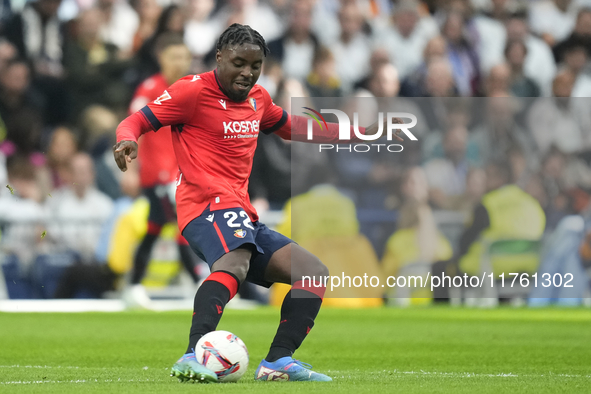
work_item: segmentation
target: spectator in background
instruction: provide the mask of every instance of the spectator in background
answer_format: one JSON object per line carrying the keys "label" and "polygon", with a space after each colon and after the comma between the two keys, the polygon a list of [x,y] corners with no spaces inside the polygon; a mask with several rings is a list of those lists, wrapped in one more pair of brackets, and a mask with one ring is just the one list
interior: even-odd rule
{"label": "spectator in background", "polygon": [[[505,162],[492,162],[486,166],[486,176],[487,192],[474,210],[471,223],[464,231],[460,239],[458,251],[450,261],[437,262],[433,266],[433,276],[444,274],[451,276],[466,274],[471,275],[479,275],[481,258],[484,241],[516,239],[539,240],[543,235],[545,224],[545,215],[538,202],[530,195],[511,183],[511,170]],[[535,272],[536,266],[531,266],[532,262],[528,259],[524,259],[521,267],[513,261],[509,272]],[[435,298],[443,300],[448,297],[447,288],[438,288],[434,294]]]}
{"label": "spectator in background", "polygon": [[450,63],[446,58],[436,58],[431,60],[427,67],[425,77],[422,85],[417,85],[417,91],[425,92],[418,97],[428,97],[431,99],[418,101],[425,116],[428,130],[437,130],[441,131],[446,129],[451,118],[454,113],[448,106],[454,102],[458,104],[457,100],[447,101],[446,97],[456,97],[457,93]]}
{"label": "spectator in background", "polygon": [[510,90],[511,94],[517,97],[539,97],[541,94],[538,84],[531,78],[524,74],[524,64],[527,57],[527,47],[521,40],[508,41],[504,53],[511,72],[510,81]]}
{"label": "spectator in background", "polygon": [[120,186],[121,176],[121,172],[117,168],[113,166],[112,153],[112,147],[116,142],[116,138],[115,131],[119,121],[119,117],[114,112],[103,106],[97,105],[90,105],[81,115],[78,123],[81,136],[81,145],[85,151],[89,152],[94,161],[96,177],[96,185],[98,190],[104,193],[114,200],[122,197],[122,191]]}
{"label": "spectator in background", "polygon": [[4,38],[0,37],[0,73],[2,73],[5,67],[9,61],[14,59],[18,57],[18,53],[16,47],[11,43]]}
{"label": "spectator in background", "polygon": [[261,34],[267,42],[273,41],[281,36],[283,29],[281,20],[272,8],[268,5],[257,0],[228,0],[224,5],[213,17],[213,21],[218,27],[218,32],[223,30],[228,26],[234,23],[238,23],[248,25]]}
{"label": "spectator in background", "polygon": [[460,195],[447,197],[439,200],[437,205],[441,209],[455,211],[461,213],[464,218],[469,218],[474,209],[481,200],[486,191],[486,174],[484,170],[478,167],[471,167],[468,171],[465,191]]}
{"label": "spectator in background", "polygon": [[189,49],[194,56],[202,58],[215,46],[216,40],[219,33],[218,26],[212,21],[209,18],[215,6],[214,0],[187,0],[187,19],[185,25],[184,39]]}
{"label": "spectator in background", "polygon": [[589,109],[589,99],[571,99],[570,97],[576,80],[575,76],[571,71],[563,70],[556,76],[553,85],[554,98],[537,100],[531,107],[527,116],[527,125],[532,134],[541,155],[545,155],[553,144],[563,152],[570,153],[582,151],[591,147],[591,113]]}
{"label": "spectator in background", "polygon": [[31,87],[31,71],[26,61],[18,58],[13,58],[6,62],[0,71],[0,112],[5,120],[9,117],[11,112],[15,112],[24,107],[32,107],[39,110],[42,106],[43,100],[35,90]]}
{"label": "spectator in background", "polygon": [[423,55],[423,62],[409,75],[402,82],[400,95],[407,97],[420,97],[426,94],[424,90],[427,71],[428,67],[432,60],[442,58],[446,55],[446,40],[441,36],[435,36],[428,41],[425,47]]}
{"label": "spectator in background", "polygon": [[391,63],[383,63],[376,67],[369,81],[369,92],[375,97],[397,97],[400,89],[400,83],[398,71]]}
{"label": "spectator in background", "polygon": [[519,11],[512,14],[506,24],[507,36],[507,41],[521,41],[527,46],[527,56],[523,68],[524,74],[534,80],[540,88],[543,96],[550,96],[552,89],[552,81],[556,73],[556,65],[553,59],[553,55],[551,50],[547,43],[530,33],[527,21],[527,13],[524,11]]}
{"label": "spectator in background", "polygon": [[101,11],[96,8],[81,12],[76,21],[76,38],[68,42],[64,56],[64,65],[68,73],[67,81],[74,100],[74,109],[73,113],[78,114],[91,104],[100,104],[119,111],[129,98],[129,89],[125,82],[121,79],[123,74],[129,66],[129,62],[120,60],[119,49],[114,45],[103,41],[100,37],[100,32],[102,28],[103,18]]}
{"label": "spectator in background", "polygon": [[430,39],[438,34],[438,29],[437,25],[430,15],[420,15],[419,10],[419,3],[414,0],[406,0],[398,2],[394,11],[391,24],[383,31],[376,31],[376,46],[387,50],[389,54],[391,62],[396,66],[399,71],[400,77],[403,80],[407,77],[421,64],[423,51],[427,43]]}
{"label": "spectator in background", "polygon": [[[5,66],[0,72],[0,114],[6,126],[7,132],[7,139],[15,143],[18,149],[23,152],[28,153],[40,147],[41,132],[44,122],[42,115],[44,111],[44,98],[31,84],[30,68],[24,60],[14,59],[8,61]],[[25,118],[31,117],[30,122]],[[37,122],[32,123],[33,119]]]}
{"label": "spectator in background", "polygon": [[447,56],[452,66],[455,84],[459,94],[462,96],[472,96],[477,95],[480,81],[480,68],[479,59],[473,44],[464,33],[465,28],[463,19],[461,14],[456,12],[452,12],[448,14],[442,29],[442,33],[447,43]]}
{"label": "spectator in background", "polygon": [[400,82],[397,69],[391,63],[387,62],[375,66],[374,72],[372,73],[368,82],[369,92],[365,90],[361,89],[357,91],[356,97],[364,97],[367,92],[369,97],[396,99],[392,100],[380,100],[379,111],[388,111],[392,108],[396,108],[397,112],[411,113],[417,117],[417,124],[413,129],[413,134],[420,137],[425,135],[427,131],[426,122],[419,106],[414,102],[408,99],[399,96],[400,88]]}
{"label": "spectator in background", "polygon": [[492,67],[485,81],[485,85],[483,90],[487,97],[500,96],[509,97],[509,89],[511,74],[511,69],[507,63],[501,63]]}
{"label": "spectator in background", "polygon": [[57,189],[62,187],[71,183],[71,178],[70,159],[78,150],[76,137],[72,131],[66,127],[60,126],[55,129],[51,135],[49,145],[47,151],[47,162],[52,182],[52,189]]}
{"label": "spectator in background", "polygon": [[470,164],[467,157],[468,131],[465,127],[460,126],[456,126],[447,130],[443,139],[443,143],[444,157],[437,158],[433,158],[427,161],[424,167],[428,182],[432,201],[438,206],[445,205],[444,200],[462,195],[465,191],[466,180]]}
{"label": "spectator in background", "polygon": [[[387,64],[391,64],[388,53],[384,48],[376,48],[372,53],[369,62],[370,70],[366,74],[364,78],[360,80],[355,83],[354,88],[356,92],[360,91],[369,91],[370,87],[369,85],[371,80],[377,71],[382,65]],[[400,81],[397,83],[400,84]]]}
{"label": "spectator in background", "polygon": [[37,181],[36,168],[25,155],[14,155],[7,160],[7,175],[11,191],[4,186],[0,192],[0,221],[5,225],[0,242],[0,248],[3,252],[16,254],[24,265],[31,263],[35,256],[35,248],[42,240],[42,235],[48,214],[47,210],[43,203],[44,195]]}
{"label": "spectator in background", "polygon": [[63,53],[65,38],[64,30],[57,16],[57,11],[62,0],[41,0],[27,3],[21,12],[12,16],[3,27],[0,32],[0,37],[3,36],[17,48],[20,57],[27,60],[31,68],[31,75],[32,83],[37,91],[41,93],[45,102],[43,116],[46,123],[53,126],[67,120],[70,111],[68,91],[64,85]]}
{"label": "spectator in background", "polygon": [[566,170],[568,159],[566,155],[556,148],[551,148],[543,159],[540,174],[541,182],[543,189],[546,203],[543,207],[547,218],[547,227],[553,229],[563,217],[570,213],[569,200],[564,177]]}
{"label": "spectator in background", "polygon": [[[7,140],[14,145],[15,151],[26,155],[30,155],[32,160],[37,164],[43,165],[43,155],[38,153],[41,149],[41,142],[43,134],[43,120],[37,111],[25,108],[12,114],[6,128],[7,132]],[[36,162],[36,158],[41,160]]]}
{"label": "spectator in background", "polygon": [[529,22],[532,32],[542,37],[550,47],[567,38],[575,25],[576,16],[579,6],[576,1],[568,0],[544,0],[530,4]]}
{"label": "spectator in background", "polygon": [[0,36],[3,36],[17,48],[20,57],[29,60],[36,73],[57,77],[62,75],[63,34],[61,25],[56,14],[62,0],[39,0],[26,4],[21,13],[13,15],[0,30]]}
{"label": "spectator in background", "polygon": [[438,58],[440,59],[435,59],[429,63],[423,88],[426,97],[434,97],[438,98],[447,97],[452,97],[457,96],[457,91],[451,63],[446,58]]}
{"label": "spectator in background", "polygon": [[534,287],[529,296],[529,306],[547,306],[554,303],[560,306],[578,306],[589,295],[590,287],[588,270],[591,265],[591,220],[589,208],[583,215],[570,215],[561,220],[557,227],[545,241],[544,251],[538,272],[538,277],[545,277],[547,273],[552,278],[555,274],[564,275],[572,275],[572,279],[569,283],[569,287],[558,286],[542,287]]}
{"label": "spectator in background", "polygon": [[111,214],[113,207],[113,202],[109,197],[98,191],[95,187],[95,176],[92,158],[87,153],[76,153],[70,159],[71,182],[52,193],[52,198],[48,201],[51,215],[48,234],[57,244],[66,249],[76,252],[84,262],[92,261],[100,232],[101,227]]}
{"label": "spectator in background", "polygon": [[448,15],[456,13],[460,15],[464,23],[463,34],[466,41],[470,43],[473,49],[477,55],[480,73],[485,74],[489,72],[491,67],[497,64],[501,61],[506,35],[504,24],[485,15],[475,13],[474,6],[474,2],[470,0],[449,0],[442,3],[434,16],[443,23]]}
{"label": "spectator in background", "polygon": [[583,42],[574,40],[571,40],[563,49],[563,60],[566,70],[572,72],[576,79],[571,93],[571,97],[591,97],[591,78],[587,73],[586,67],[587,65],[589,55]]}
{"label": "spectator in background", "polygon": [[[279,86],[284,78],[283,74],[283,70],[280,64],[278,63],[271,57],[271,58],[266,59],[263,65],[261,75],[257,83],[266,89],[269,94],[271,98],[276,98]],[[304,95],[299,97],[304,97],[308,95]]]}
{"label": "spectator in background", "polygon": [[578,13],[574,29],[569,37],[555,45],[553,49],[554,55],[557,63],[562,62],[563,52],[566,47],[569,47],[572,42],[583,43],[586,49],[588,54],[591,53],[591,8],[582,8]]}
{"label": "spectator in background", "polygon": [[529,133],[518,124],[516,117],[520,108],[520,103],[513,98],[500,95],[495,95],[483,101],[485,108],[484,116],[472,131],[469,140],[478,148],[478,163],[482,166],[491,161],[509,161],[512,152],[516,149],[523,153],[527,161],[527,167],[529,171],[535,171],[540,163],[536,160],[537,150],[535,142]]}
{"label": "spectator in background", "polygon": [[182,9],[177,4],[172,4],[164,9],[159,17],[156,29],[152,36],[145,40],[141,47],[136,54],[134,67],[135,69],[134,78],[137,85],[160,71],[156,49],[156,43],[161,36],[168,33],[175,33],[180,35],[184,35],[184,30]]}
{"label": "spectator in background", "polygon": [[539,180],[544,200],[544,207],[548,216],[547,228],[551,229],[566,215],[575,213],[579,213],[583,210],[589,195],[582,190],[589,190],[591,186],[591,170],[587,164],[582,162],[578,155],[566,154],[554,146],[552,146],[544,157],[539,175]]}
{"label": "spectator in background", "polygon": [[[135,222],[127,218],[138,210],[133,206],[140,192],[138,171],[135,163],[130,163],[129,170],[122,174],[121,187],[123,195],[115,201],[113,211],[102,227],[95,252],[92,261],[84,262],[79,261],[66,269],[62,275],[53,298],[73,298],[80,292],[89,293],[96,298],[101,298],[106,291],[115,290],[119,281],[125,273],[129,271],[131,264],[131,250],[136,247],[136,239],[132,236],[128,236],[135,230],[134,226],[129,224]],[[127,262],[122,264],[122,260]]]}
{"label": "spectator in background", "polygon": [[509,0],[490,0],[490,2],[484,3],[490,7],[483,13],[492,19],[504,24],[509,18],[514,7],[515,3]]}
{"label": "spectator in background", "polygon": [[333,53],[326,47],[321,46],[315,53],[312,65],[312,70],[307,79],[306,87],[310,94],[310,97],[341,97],[343,93],[342,92],[341,84],[336,71],[335,59]]}
{"label": "spectator in background", "polygon": [[145,40],[152,36],[156,29],[157,25],[162,9],[157,0],[134,0],[130,2],[138,16],[139,20],[139,24],[137,29],[133,38],[132,51],[134,54],[140,49]]}
{"label": "spectator in background", "polygon": [[312,3],[306,0],[293,2],[290,10],[289,25],[284,35],[277,40],[269,42],[268,46],[270,50],[270,57],[279,63],[286,78],[294,78],[301,82],[305,81],[306,77],[310,74],[314,56],[319,47],[319,41],[315,34],[311,32],[312,8]]}
{"label": "spectator in background", "polygon": [[355,83],[363,78],[369,70],[369,59],[371,55],[370,42],[370,38],[363,30],[364,21],[359,9],[355,2],[343,4],[339,12],[339,21],[341,29],[341,33],[338,40],[328,45],[335,56],[336,70],[340,80],[344,92],[351,92]]}
{"label": "spectator in background", "polygon": [[130,57],[132,53],[134,37],[139,25],[139,18],[136,12],[130,5],[127,0],[96,0],[96,8],[100,11],[103,22],[100,28],[100,38],[105,43],[113,45],[118,48],[123,57]]}
{"label": "spectator in background", "polygon": [[[413,264],[429,264],[429,266],[437,261],[451,259],[453,252],[452,248],[448,241],[438,229],[436,221],[429,203],[429,188],[424,170],[419,167],[414,167],[407,170],[403,177],[401,185],[403,200],[399,213],[397,224],[397,229],[388,240],[382,261],[382,269],[385,276],[399,276],[403,270]],[[415,275],[419,272],[413,271],[411,274]],[[413,294],[414,298],[421,295]]]}

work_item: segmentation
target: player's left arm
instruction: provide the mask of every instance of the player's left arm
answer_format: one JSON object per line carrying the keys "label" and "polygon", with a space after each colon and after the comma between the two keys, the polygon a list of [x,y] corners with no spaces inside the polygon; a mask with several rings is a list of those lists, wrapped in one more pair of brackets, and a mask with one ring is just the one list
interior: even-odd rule
{"label": "player's left arm", "polygon": [[[291,115],[281,108],[273,103],[269,97],[265,107],[265,114],[263,117],[261,125],[261,132],[268,134],[274,133],[283,139],[287,140],[314,143],[320,143],[343,142],[339,137],[339,124],[327,122],[326,127],[322,128],[319,124],[314,122],[312,126],[313,139],[308,140],[308,118],[296,115]],[[377,133],[380,127],[380,123],[376,122],[367,128],[359,127],[359,133],[366,135],[373,135]],[[351,138],[350,142],[363,142],[363,140],[357,138],[352,125],[351,128]],[[393,136],[400,141],[404,141],[400,136],[402,129],[397,129]],[[394,118],[392,123],[399,124],[405,123],[399,118]],[[387,121],[383,121],[382,130],[387,129]],[[268,93],[264,91],[265,96],[268,97]]]}
{"label": "player's left arm", "polygon": [[[295,115],[288,115],[288,120],[284,126],[276,132],[282,138],[297,141],[312,143],[318,143],[345,142],[339,138],[339,124],[335,123],[327,122],[325,128],[321,128],[319,124],[315,122],[312,123],[312,131],[313,137],[311,140],[307,138],[308,132],[308,118],[303,116]],[[376,122],[366,128],[362,127],[358,127],[359,133],[363,135],[374,135],[380,130],[380,123]],[[366,142],[356,136],[353,126],[350,126],[350,133],[351,137],[350,142]],[[401,129],[397,129],[393,135],[399,142],[404,140],[400,137]],[[405,123],[399,118],[394,118],[392,123],[399,124]],[[387,122],[383,121],[382,130],[386,130],[387,126]]]}

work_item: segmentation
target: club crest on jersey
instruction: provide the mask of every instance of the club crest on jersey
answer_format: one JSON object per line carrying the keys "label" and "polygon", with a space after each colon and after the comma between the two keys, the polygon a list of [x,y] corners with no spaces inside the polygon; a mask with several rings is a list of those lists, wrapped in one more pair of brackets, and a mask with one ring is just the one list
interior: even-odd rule
{"label": "club crest on jersey", "polygon": [[248,102],[251,107],[255,112],[257,111],[257,107],[256,100],[255,98],[249,97],[248,100]]}
{"label": "club crest on jersey", "polygon": [[238,238],[244,238],[247,234],[246,230],[242,229],[238,229],[234,231],[234,236]]}

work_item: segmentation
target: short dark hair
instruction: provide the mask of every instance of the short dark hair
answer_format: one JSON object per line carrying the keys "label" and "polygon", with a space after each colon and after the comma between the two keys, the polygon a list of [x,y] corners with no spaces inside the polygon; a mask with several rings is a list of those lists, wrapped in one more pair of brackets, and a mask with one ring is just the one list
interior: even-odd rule
{"label": "short dark hair", "polygon": [[172,32],[166,32],[159,36],[156,41],[154,48],[157,55],[164,51],[166,49],[171,46],[181,45],[185,45],[183,38],[180,34]]}
{"label": "short dark hair", "polygon": [[247,43],[257,45],[262,49],[265,58],[270,51],[264,39],[259,33],[248,25],[243,25],[236,23],[234,23],[225,30],[220,36],[215,47],[219,52],[224,48],[231,45],[241,45]]}
{"label": "short dark hair", "polygon": [[509,19],[516,19],[521,20],[527,22],[529,17],[528,10],[524,7],[520,7],[517,9],[509,15]]}

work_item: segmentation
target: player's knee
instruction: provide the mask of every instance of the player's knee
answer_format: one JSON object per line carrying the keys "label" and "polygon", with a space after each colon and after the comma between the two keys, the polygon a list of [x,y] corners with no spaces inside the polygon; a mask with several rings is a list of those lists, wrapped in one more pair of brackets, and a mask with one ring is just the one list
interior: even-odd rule
{"label": "player's knee", "polygon": [[329,276],[329,272],[328,267],[321,262],[318,258],[315,258],[311,263],[309,267],[308,268],[309,274],[314,277],[319,277],[323,278]]}

